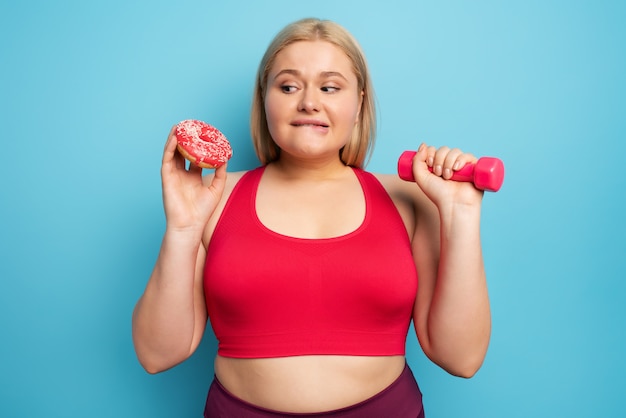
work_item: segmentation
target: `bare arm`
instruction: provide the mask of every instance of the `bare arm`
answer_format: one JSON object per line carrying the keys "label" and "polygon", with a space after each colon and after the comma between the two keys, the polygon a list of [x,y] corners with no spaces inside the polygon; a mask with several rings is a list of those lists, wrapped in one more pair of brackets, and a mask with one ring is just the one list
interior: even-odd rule
{"label": "bare arm", "polygon": [[[490,339],[491,319],[488,294],[480,238],[480,214],[482,194],[470,184],[447,181],[439,177],[449,178],[451,173],[444,174],[445,168],[460,167],[474,158],[455,150],[422,147],[414,162],[414,173],[420,188],[428,198],[422,196],[416,203],[416,225],[412,244],[420,282],[414,314],[414,321],[418,338],[425,353],[429,358],[453,375],[471,377],[482,365]],[[427,169],[427,164],[434,167],[441,166],[442,170],[435,168],[432,175]]]}
{"label": "bare arm", "polygon": [[133,340],[139,361],[148,372],[153,373],[165,370],[187,359],[196,349],[202,337],[207,318],[202,291],[202,261],[204,257],[204,247],[194,245],[192,241],[184,237],[166,233],[163,239],[159,257],[143,294],[136,305],[133,317]]}
{"label": "bare arm", "polygon": [[202,282],[205,251],[202,241],[206,226],[221,198],[224,188],[226,176],[226,166],[220,167],[207,185],[203,182],[201,169],[196,167],[185,168],[185,161],[176,150],[176,143],[172,129],[165,148],[161,170],[164,206],[166,215],[166,229],[158,258],[145,290],[138,302],[133,313],[133,340],[139,361],[148,372],[155,373],[168,369],[188,358],[196,349],[202,337],[207,321]]}

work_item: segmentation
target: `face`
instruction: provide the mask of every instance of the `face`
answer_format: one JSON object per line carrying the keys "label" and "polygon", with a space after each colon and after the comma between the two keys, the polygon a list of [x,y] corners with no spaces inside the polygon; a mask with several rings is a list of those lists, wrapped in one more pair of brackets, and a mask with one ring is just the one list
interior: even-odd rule
{"label": "face", "polygon": [[269,72],[265,100],[265,108],[270,134],[282,151],[281,156],[290,155],[302,158],[327,156],[337,158],[340,150],[350,139],[360,111],[362,100],[362,93],[358,88],[357,78],[353,71],[351,62],[340,48],[326,41],[300,41],[291,44],[278,53]]}

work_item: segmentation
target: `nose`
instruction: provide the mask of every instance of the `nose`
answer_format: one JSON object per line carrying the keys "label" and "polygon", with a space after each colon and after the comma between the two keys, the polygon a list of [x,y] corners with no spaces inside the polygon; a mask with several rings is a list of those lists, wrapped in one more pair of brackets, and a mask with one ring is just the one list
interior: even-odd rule
{"label": "nose", "polygon": [[318,92],[314,89],[307,88],[302,90],[300,100],[298,107],[298,110],[305,112],[314,112],[319,111],[320,104],[319,101]]}

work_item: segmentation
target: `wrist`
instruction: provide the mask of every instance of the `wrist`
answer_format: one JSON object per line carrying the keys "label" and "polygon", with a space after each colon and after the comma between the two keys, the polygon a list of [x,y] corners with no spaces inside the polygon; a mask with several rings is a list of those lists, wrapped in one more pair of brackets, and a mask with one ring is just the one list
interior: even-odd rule
{"label": "wrist", "polygon": [[443,205],[439,207],[439,213],[443,237],[447,237],[463,235],[468,237],[478,232],[480,228],[481,208],[480,203],[476,204],[469,204],[454,203],[447,205]]}
{"label": "wrist", "polygon": [[180,248],[197,248],[201,241],[203,236],[203,228],[193,227],[174,227],[168,225],[166,228],[163,239],[163,244],[170,244]]}
{"label": "wrist", "polygon": [[475,218],[479,220],[482,206],[482,199],[469,199],[465,200],[455,199],[451,199],[447,201],[440,202],[437,206],[442,221],[450,219],[456,219],[460,218],[465,219],[471,219]]}

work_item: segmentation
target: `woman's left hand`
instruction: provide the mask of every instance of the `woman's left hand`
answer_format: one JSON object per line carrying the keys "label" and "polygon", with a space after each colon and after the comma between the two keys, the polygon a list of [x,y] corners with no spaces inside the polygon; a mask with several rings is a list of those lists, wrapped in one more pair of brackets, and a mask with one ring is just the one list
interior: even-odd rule
{"label": "woman's left hand", "polygon": [[465,153],[459,149],[445,146],[437,148],[422,143],[413,159],[413,173],[416,182],[421,189],[438,208],[456,204],[471,205],[479,205],[482,199],[483,191],[476,189],[471,182],[462,182],[450,180],[454,172],[459,170],[469,163],[476,163],[477,158],[471,154]]}

